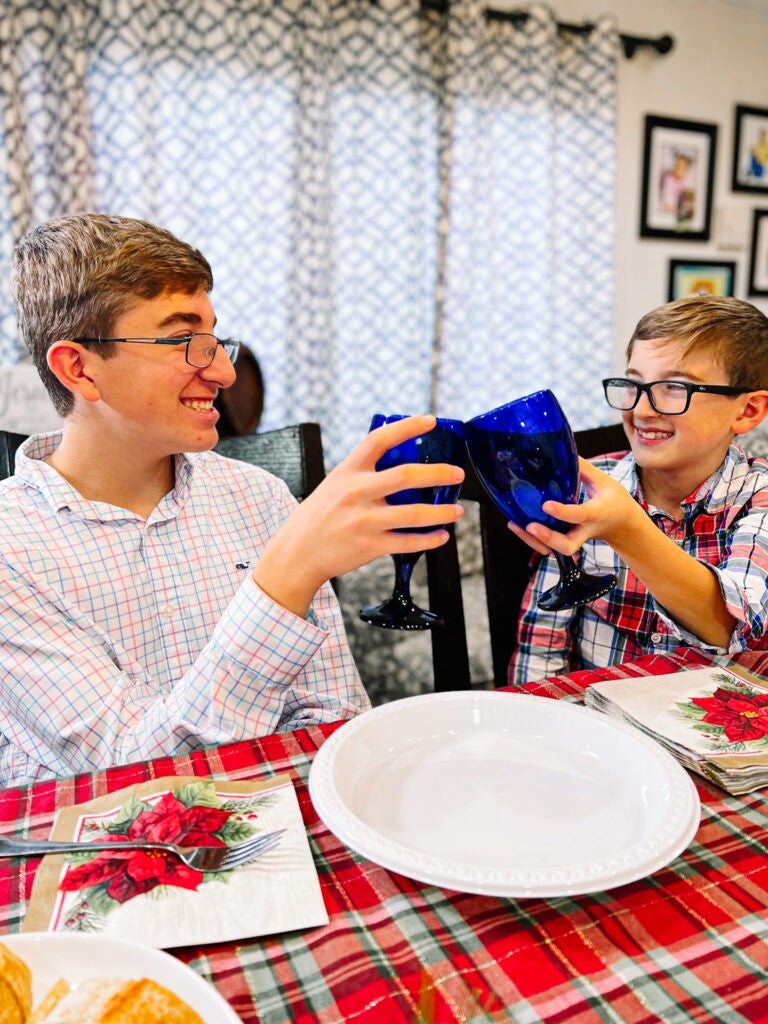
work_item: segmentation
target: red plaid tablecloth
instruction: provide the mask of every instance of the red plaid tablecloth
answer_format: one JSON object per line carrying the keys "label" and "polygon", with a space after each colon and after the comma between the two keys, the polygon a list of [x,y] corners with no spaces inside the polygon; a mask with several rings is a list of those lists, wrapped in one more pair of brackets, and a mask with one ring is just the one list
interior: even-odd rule
{"label": "red plaid tablecloth", "polygon": [[[754,1024],[768,1019],[768,873],[765,791],[735,798],[695,778],[702,801],[702,824],[690,848],[670,865],[646,879],[604,893],[547,900],[513,900],[454,893],[398,876],[353,853],[321,824],[308,796],[307,779],[312,756],[336,726],[328,726],[38,785],[0,793],[0,833],[47,837],[56,809],[154,777],[197,774],[238,779],[265,778],[288,771],[293,777],[331,922],[322,928],[242,942],[173,951],[214,984],[244,1021],[262,1024],[366,1024],[485,1024],[496,1021],[585,1023],[589,1022]],[[624,667],[551,679],[528,690],[554,697],[572,697],[597,678],[664,673],[705,659],[690,655],[648,658]],[[19,930],[38,861],[0,862],[0,932]]]}

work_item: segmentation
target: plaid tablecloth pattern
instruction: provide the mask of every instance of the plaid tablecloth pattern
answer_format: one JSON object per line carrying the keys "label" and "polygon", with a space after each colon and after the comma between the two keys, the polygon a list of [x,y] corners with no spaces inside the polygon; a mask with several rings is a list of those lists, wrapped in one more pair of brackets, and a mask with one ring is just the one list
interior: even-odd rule
{"label": "plaid tablecloth pattern", "polygon": [[[688,851],[649,878],[610,891],[577,898],[510,900],[450,892],[394,874],[353,853],[322,824],[309,799],[307,780],[312,757],[336,726],[331,725],[39,785],[0,793],[0,833],[47,838],[56,809],[154,777],[197,774],[232,779],[262,779],[287,771],[293,778],[330,918],[326,927],[241,942],[175,950],[177,956],[214,984],[247,1024],[368,1024],[484,1024],[509,1020],[518,1024],[616,1022],[627,1024],[711,1022],[738,1024],[768,1021],[768,869],[765,791],[735,798],[695,778],[702,801],[702,824]],[[694,654],[647,659],[616,669],[553,678],[528,690],[552,697],[575,698],[589,682],[610,676],[656,674],[707,661]],[[19,930],[38,861],[0,861],[0,932]]]}

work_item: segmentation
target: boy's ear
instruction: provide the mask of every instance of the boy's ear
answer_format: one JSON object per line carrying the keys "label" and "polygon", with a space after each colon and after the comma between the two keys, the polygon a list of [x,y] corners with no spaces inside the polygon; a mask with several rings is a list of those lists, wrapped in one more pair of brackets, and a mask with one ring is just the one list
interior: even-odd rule
{"label": "boy's ear", "polygon": [[743,410],[734,425],[734,434],[741,435],[757,427],[768,414],[768,391],[757,391],[747,394]]}
{"label": "boy's ear", "polygon": [[100,397],[100,393],[89,371],[93,359],[99,357],[80,344],[67,339],[62,339],[53,343],[47,351],[47,362],[50,370],[67,390],[89,402],[96,402]]}

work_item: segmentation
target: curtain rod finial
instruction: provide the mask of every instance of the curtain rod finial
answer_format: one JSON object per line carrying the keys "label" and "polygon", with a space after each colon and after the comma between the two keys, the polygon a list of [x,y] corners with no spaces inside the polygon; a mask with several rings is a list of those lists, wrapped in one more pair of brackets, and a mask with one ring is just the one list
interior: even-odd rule
{"label": "curtain rod finial", "polygon": [[625,57],[630,60],[640,47],[649,47],[655,50],[658,54],[663,55],[669,53],[674,47],[674,39],[671,35],[667,34],[661,36],[656,39],[652,39],[624,34],[621,34],[621,39],[623,46]]}

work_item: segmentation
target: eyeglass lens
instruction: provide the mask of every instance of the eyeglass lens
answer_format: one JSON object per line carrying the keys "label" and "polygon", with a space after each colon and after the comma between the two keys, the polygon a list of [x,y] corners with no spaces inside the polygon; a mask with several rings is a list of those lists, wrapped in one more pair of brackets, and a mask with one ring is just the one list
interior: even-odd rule
{"label": "eyeglass lens", "polygon": [[662,414],[679,414],[685,411],[690,400],[689,391],[682,382],[664,381],[642,386],[630,381],[613,381],[606,385],[606,398],[611,407],[626,411],[635,407],[639,400],[640,394],[644,391],[648,394],[652,405],[656,411]]}
{"label": "eyeglass lens", "polygon": [[218,345],[221,344],[230,360],[234,363],[239,349],[239,343],[230,341],[221,342],[212,334],[195,333],[191,335],[187,348],[187,361],[193,366],[200,368],[209,367],[215,358]]}

